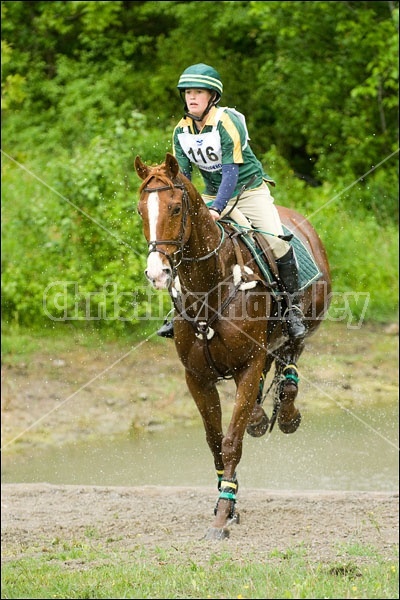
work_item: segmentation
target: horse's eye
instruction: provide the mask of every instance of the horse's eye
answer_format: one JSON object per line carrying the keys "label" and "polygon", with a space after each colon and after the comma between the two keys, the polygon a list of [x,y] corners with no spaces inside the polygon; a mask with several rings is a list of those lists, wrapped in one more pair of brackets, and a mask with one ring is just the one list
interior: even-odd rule
{"label": "horse's eye", "polygon": [[137,211],[138,214],[141,218],[142,216],[142,214],[140,209],[139,208],[138,206]]}
{"label": "horse's eye", "polygon": [[173,205],[171,212],[172,216],[176,216],[176,215],[180,214],[181,210],[181,206],[179,205],[175,205],[174,207]]}

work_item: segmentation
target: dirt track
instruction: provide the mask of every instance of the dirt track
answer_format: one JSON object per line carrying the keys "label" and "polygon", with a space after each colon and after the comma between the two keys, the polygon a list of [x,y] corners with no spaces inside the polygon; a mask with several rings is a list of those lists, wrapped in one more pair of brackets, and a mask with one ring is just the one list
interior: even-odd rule
{"label": "dirt track", "polygon": [[[26,363],[3,364],[2,437],[4,451],[30,451],[39,446],[57,444],[76,439],[81,440],[134,428],[160,427],[165,420],[199,419],[182,382],[182,371],[168,341],[154,346],[142,346],[139,353],[127,352],[125,360],[119,360],[127,348],[106,347],[89,350],[78,345],[70,350],[42,350]],[[88,530],[109,547],[124,549],[141,546],[150,548],[169,547],[179,552],[190,547],[190,555],[199,561],[208,559],[216,544],[202,539],[212,520],[212,510],[217,497],[217,488],[157,487],[101,487],[36,484],[4,484],[2,488],[2,538],[3,560],[46,550],[56,540],[87,540]],[[250,554],[263,558],[274,550],[285,552],[291,548],[303,547],[309,557],[329,560],[342,556],[345,547],[355,544],[371,545],[393,559],[398,544],[399,518],[397,492],[315,492],[307,493],[241,489],[238,495],[238,510],[241,515],[241,524],[231,526],[231,538],[222,542],[239,560]],[[397,359],[398,337],[390,332],[368,328],[350,334],[334,328],[328,328],[312,340],[300,366],[304,364],[300,403],[315,402],[314,383],[347,406],[389,397],[395,399],[398,391]],[[117,360],[111,372],[105,368]],[[355,372],[364,374],[362,378],[353,378]],[[231,402],[228,389],[225,400]]]}
{"label": "dirt track", "polygon": [[207,541],[202,539],[211,522],[213,505],[217,495],[215,490],[199,488],[146,486],[138,488],[7,484],[2,489],[2,532],[3,560],[21,555],[46,551],[57,539],[65,541],[87,540],[88,533],[110,548],[127,550],[142,546],[148,548],[176,548],[178,561],[180,550],[186,554],[189,546],[192,559],[198,562],[206,561],[216,549],[214,545],[220,543],[238,559],[244,559],[250,555],[261,560],[274,551],[283,552],[302,547],[309,559],[332,560],[345,556],[345,549],[354,544],[373,546],[389,559],[394,559],[398,545],[398,494],[365,492],[361,493],[343,492],[282,493],[263,490],[245,490],[239,492],[238,507],[241,517],[240,525],[231,525],[231,537],[223,542]]}

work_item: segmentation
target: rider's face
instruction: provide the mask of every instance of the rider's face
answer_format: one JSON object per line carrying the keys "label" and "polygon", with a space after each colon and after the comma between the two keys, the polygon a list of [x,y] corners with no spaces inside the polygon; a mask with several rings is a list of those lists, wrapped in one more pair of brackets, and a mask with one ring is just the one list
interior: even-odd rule
{"label": "rider's face", "polygon": [[185,100],[188,108],[188,112],[196,116],[200,117],[203,113],[207,107],[209,101],[212,95],[210,91],[206,89],[191,88],[185,90]]}

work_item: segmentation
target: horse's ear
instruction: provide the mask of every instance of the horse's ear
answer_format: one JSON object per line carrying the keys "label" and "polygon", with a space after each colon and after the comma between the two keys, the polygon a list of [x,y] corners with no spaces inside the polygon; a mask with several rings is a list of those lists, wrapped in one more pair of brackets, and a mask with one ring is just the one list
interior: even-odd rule
{"label": "horse's ear", "polygon": [[179,172],[179,165],[175,156],[170,153],[166,153],[165,164],[166,169],[167,173],[171,179],[175,179]]}
{"label": "horse's ear", "polygon": [[149,168],[142,162],[141,158],[137,155],[134,162],[135,169],[139,177],[143,180],[147,177],[149,172]]}

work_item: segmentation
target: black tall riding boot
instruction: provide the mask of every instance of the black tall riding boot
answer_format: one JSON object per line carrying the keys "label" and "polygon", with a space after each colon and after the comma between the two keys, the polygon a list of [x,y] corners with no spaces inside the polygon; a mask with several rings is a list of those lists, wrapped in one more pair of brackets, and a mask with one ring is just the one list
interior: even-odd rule
{"label": "black tall riding boot", "polygon": [[285,315],[288,333],[290,338],[300,338],[304,337],[306,330],[303,320],[303,315],[300,306],[298,269],[292,246],[290,250],[282,257],[276,260],[280,277],[286,293],[286,300],[287,308]]}

